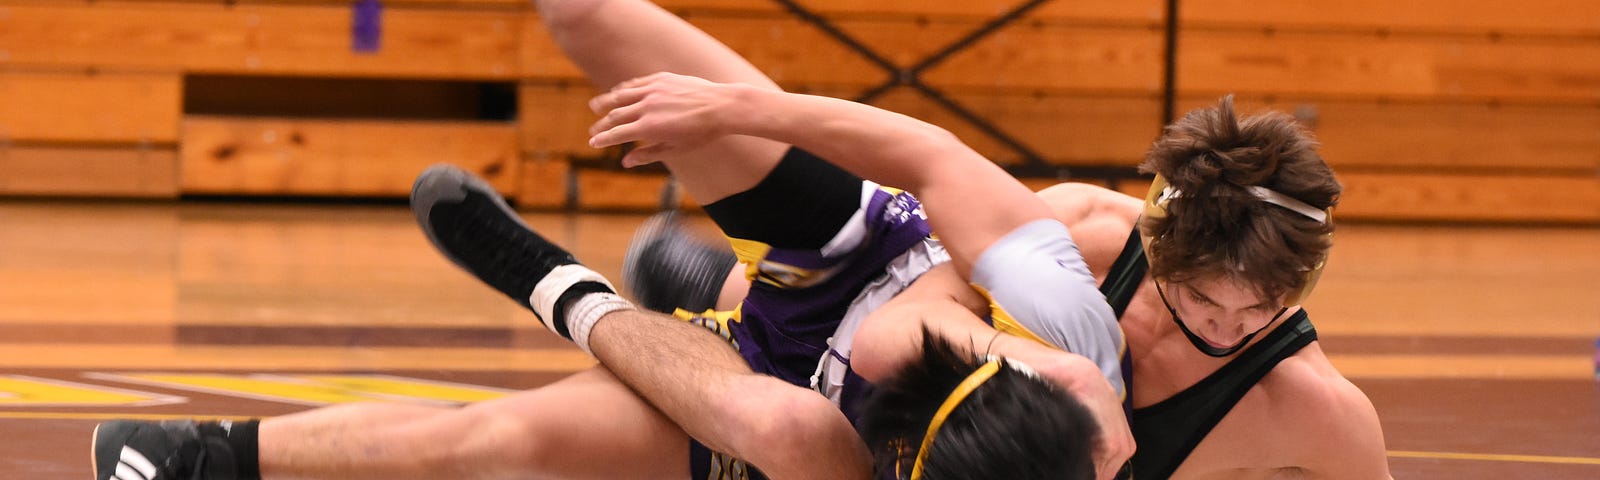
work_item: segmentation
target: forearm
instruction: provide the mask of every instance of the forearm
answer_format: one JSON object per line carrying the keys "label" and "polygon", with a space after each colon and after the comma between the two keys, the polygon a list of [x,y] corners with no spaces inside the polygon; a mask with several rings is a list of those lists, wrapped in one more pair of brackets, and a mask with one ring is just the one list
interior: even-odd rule
{"label": "forearm", "polygon": [[788,143],[812,152],[849,171],[872,181],[918,192],[937,179],[930,168],[970,167],[993,166],[944,129],[901,114],[850,101],[827,97],[760,90],[742,86],[735,86],[740,101],[730,104],[734,109],[720,122],[729,133],[761,137]]}
{"label": "forearm", "polygon": [[[849,421],[819,394],[752,372],[742,358],[720,337],[697,326],[657,314],[635,311],[618,311],[603,318],[590,334],[590,347],[605,367],[689,434],[712,450],[732,455],[757,465],[774,478],[867,478],[872,463]],[[777,455],[800,449],[813,461],[801,462]],[[790,436],[796,423],[811,434]]]}
{"label": "forearm", "polygon": [[727,425],[715,418],[715,412],[705,408],[706,401],[715,399],[739,375],[754,375],[743,360],[722,340],[708,331],[679,320],[640,311],[627,310],[610,313],[596,324],[590,335],[590,346],[596,356],[608,370],[696,438],[714,450],[729,451],[733,446],[726,441],[730,436]]}
{"label": "forearm", "polygon": [[1050,210],[1041,200],[1009,174],[941,128],[907,116],[863,104],[832,98],[737,87],[741,101],[732,103],[732,115],[721,120],[729,133],[757,136],[795,145],[862,177],[884,185],[906,189],[917,195],[927,209],[929,222],[945,242],[959,270],[965,273],[988,245],[1015,228],[1030,221],[1051,216]]}
{"label": "forearm", "polygon": [[934,230],[941,236],[957,268],[965,273],[987,246],[1017,227],[1034,220],[1051,217],[1051,210],[1026,187],[943,129],[909,117],[862,104],[831,98],[787,93],[737,84],[721,84],[670,73],[660,73],[628,81],[590,101],[590,107],[604,116],[591,129],[590,146],[603,147],[639,141],[639,146],[624,156],[623,165],[634,166],[670,158],[673,153],[731,135],[763,138],[803,148],[857,175],[880,184],[909,190],[920,197]]}

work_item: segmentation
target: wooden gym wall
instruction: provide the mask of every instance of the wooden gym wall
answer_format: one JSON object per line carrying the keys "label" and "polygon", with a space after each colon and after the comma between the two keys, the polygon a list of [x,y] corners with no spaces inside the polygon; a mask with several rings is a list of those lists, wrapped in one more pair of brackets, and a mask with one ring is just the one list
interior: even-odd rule
{"label": "wooden gym wall", "polygon": [[[791,90],[858,99],[940,124],[1036,186],[1061,178],[1090,179],[1136,193],[1143,185],[1130,173],[1172,109],[1180,114],[1233,92],[1245,111],[1268,108],[1289,112],[1315,129],[1346,187],[1341,218],[1600,223],[1600,10],[1588,0],[1523,0],[1512,8],[1493,0],[1344,1],[1148,0],[664,0],[660,3],[727,43]],[[353,52],[354,1],[340,0],[0,0],[0,195],[175,197],[183,195],[401,196],[424,165],[447,160],[482,173],[522,205],[538,208],[649,209],[660,203],[661,174],[620,172],[583,143],[591,116],[583,102],[594,93],[555,48],[525,0],[382,0],[377,50]]]}

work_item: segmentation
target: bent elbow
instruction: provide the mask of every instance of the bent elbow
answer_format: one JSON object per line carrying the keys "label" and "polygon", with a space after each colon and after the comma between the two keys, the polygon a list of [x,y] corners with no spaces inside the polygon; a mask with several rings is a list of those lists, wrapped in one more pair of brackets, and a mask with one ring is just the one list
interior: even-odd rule
{"label": "bent elbow", "polygon": [[[735,419],[744,426],[741,434],[735,437],[732,454],[770,473],[785,472],[870,472],[870,464],[863,444],[842,412],[827,398],[813,391],[791,387],[772,391],[758,398],[746,398]],[[826,467],[816,465],[821,457],[837,463]]]}

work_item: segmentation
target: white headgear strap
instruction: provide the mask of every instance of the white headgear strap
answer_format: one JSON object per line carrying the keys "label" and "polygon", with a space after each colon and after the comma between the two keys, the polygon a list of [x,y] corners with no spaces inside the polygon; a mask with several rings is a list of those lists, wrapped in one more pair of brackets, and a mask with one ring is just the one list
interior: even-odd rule
{"label": "white headgear strap", "polygon": [[[1261,186],[1250,186],[1244,188],[1253,195],[1264,202],[1285,208],[1322,223],[1327,223],[1327,212],[1292,197]],[[1182,192],[1174,187],[1166,186],[1156,200],[1157,205],[1165,206],[1168,201],[1182,196]]]}

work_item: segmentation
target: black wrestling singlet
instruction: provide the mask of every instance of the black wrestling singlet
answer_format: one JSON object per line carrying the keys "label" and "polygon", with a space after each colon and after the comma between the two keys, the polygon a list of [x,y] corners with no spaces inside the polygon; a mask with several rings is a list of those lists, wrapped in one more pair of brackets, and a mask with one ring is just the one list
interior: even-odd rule
{"label": "black wrestling singlet", "polygon": [[[1192,386],[1156,404],[1136,409],[1131,408],[1134,370],[1129,355],[1123,357],[1123,373],[1128,392],[1126,408],[1130,411],[1130,426],[1138,449],[1119,479],[1155,480],[1168,478],[1245,393],[1280,362],[1315,340],[1317,335],[1303,308],[1287,319],[1258,342],[1218,370]],[[1148,267],[1136,226],[1125,247],[1110,270],[1100,289],[1120,320],[1142,282]]]}

